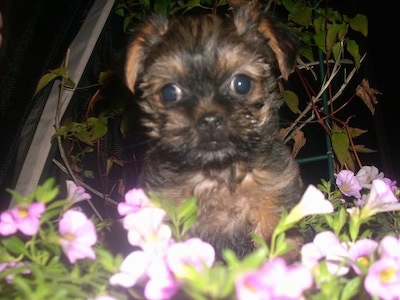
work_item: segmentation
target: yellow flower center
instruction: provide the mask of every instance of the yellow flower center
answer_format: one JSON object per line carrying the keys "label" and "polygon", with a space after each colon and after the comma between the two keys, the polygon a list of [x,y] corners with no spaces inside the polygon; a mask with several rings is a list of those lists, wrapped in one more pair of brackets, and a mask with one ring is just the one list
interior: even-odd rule
{"label": "yellow flower center", "polygon": [[69,241],[72,242],[75,240],[76,236],[74,234],[67,232],[69,233],[65,233],[63,237],[65,237],[63,238]]}
{"label": "yellow flower center", "polygon": [[357,262],[361,265],[367,267],[370,265],[370,259],[367,257],[365,256],[361,256],[357,258]]}
{"label": "yellow flower center", "polygon": [[20,209],[19,207],[18,213],[19,217],[24,218],[28,216],[28,210],[25,208],[21,207]]}
{"label": "yellow flower center", "polygon": [[248,281],[250,280],[246,280],[244,283],[245,288],[249,291],[253,293],[256,293],[257,291],[257,289]]}
{"label": "yellow flower center", "polygon": [[382,283],[386,283],[393,282],[396,278],[396,269],[390,268],[384,270],[379,273],[379,278]]}
{"label": "yellow flower center", "polygon": [[346,192],[348,192],[350,189],[349,185],[347,183],[343,183],[341,187],[342,187],[342,189]]}
{"label": "yellow flower center", "polygon": [[155,243],[159,241],[159,238],[156,233],[152,233],[148,235],[145,238],[146,242],[151,243]]}

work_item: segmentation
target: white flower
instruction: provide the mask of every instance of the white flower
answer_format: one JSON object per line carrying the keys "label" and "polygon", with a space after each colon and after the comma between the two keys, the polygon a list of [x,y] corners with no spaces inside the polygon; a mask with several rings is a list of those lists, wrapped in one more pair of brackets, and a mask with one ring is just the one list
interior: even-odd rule
{"label": "white flower", "polygon": [[304,245],[301,250],[301,258],[302,264],[310,269],[312,269],[319,264],[322,260],[326,260],[326,265],[330,274],[343,275],[347,274],[349,270],[349,267],[346,263],[347,251],[347,247],[345,243],[341,242],[338,238],[334,233],[329,231],[324,231],[326,232],[321,232],[316,235],[312,243],[308,243]]}
{"label": "white flower", "polygon": [[371,184],[374,179],[379,179],[384,177],[384,173],[379,171],[375,166],[364,166],[357,172],[356,176],[363,188],[367,188],[370,189],[372,185]]}
{"label": "white flower", "polygon": [[289,213],[286,219],[287,224],[296,222],[306,216],[316,214],[321,214],[332,213],[334,210],[332,203],[326,199],[323,193],[313,185],[309,185],[299,202]]}

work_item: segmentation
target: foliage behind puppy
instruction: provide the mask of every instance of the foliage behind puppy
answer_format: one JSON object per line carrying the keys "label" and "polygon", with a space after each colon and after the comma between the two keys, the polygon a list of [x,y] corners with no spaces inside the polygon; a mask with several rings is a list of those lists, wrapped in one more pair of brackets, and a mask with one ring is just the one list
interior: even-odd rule
{"label": "foliage behind puppy", "polygon": [[[181,17],[170,19],[160,16],[152,16],[142,27],[128,49],[125,71],[127,87],[132,91],[141,93],[139,103],[144,113],[143,122],[154,144],[147,154],[142,175],[143,187],[178,204],[193,195],[198,199],[199,213],[197,221],[190,231],[190,236],[197,236],[213,245],[219,257],[224,248],[231,248],[241,257],[255,249],[251,234],[259,235],[268,242],[283,209],[288,210],[296,204],[302,193],[302,185],[297,166],[286,147],[278,136],[274,110],[279,104],[280,99],[277,89],[277,79],[281,74],[286,80],[295,64],[297,47],[297,42],[289,32],[276,26],[272,19],[261,12],[258,6],[245,5],[235,8],[232,17],[223,18],[216,15]],[[293,243],[297,243],[297,237],[293,237]]]}

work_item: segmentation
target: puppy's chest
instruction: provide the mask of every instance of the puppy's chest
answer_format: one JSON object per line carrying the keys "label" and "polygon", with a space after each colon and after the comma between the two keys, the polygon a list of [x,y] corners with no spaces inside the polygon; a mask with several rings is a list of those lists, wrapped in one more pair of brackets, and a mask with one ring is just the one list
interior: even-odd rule
{"label": "puppy's chest", "polygon": [[200,215],[222,219],[235,218],[239,219],[248,216],[254,210],[258,210],[267,208],[273,210],[277,205],[276,193],[275,188],[276,184],[266,179],[274,177],[264,172],[261,177],[253,172],[246,172],[222,170],[217,172],[209,173],[200,172],[180,175],[178,181],[180,184],[176,185],[169,191],[164,191],[170,196],[172,201],[178,204],[184,201],[189,197],[193,196],[197,198]]}

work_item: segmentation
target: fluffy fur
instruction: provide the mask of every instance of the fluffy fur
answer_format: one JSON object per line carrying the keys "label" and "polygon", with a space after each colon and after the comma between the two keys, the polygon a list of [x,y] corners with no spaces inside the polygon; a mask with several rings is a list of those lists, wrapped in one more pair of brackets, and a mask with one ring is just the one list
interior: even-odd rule
{"label": "fluffy fur", "polygon": [[[240,258],[256,248],[251,235],[256,234],[268,242],[284,208],[288,210],[296,204],[302,193],[302,186],[298,168],[289,151],[277,134],[277,122],[274,112],[281,100],[277,91],[277,78],[281,76],[287,79],[295,64],[297,43],[292,34],[278,27],[272,19],[262,13],[258,7],[248,5],[237,7],[229,18],[215,15],[189,16],[170,19],[160,16],[153,16],[143,25],[129,46],[125,67],[126,83],[129,89],[140,94],[139,104],[144,114],[142,121],[153,144],[146,157],[142,177],[143,187],[178,204],[194,195],[198,200],[199,212],[197,221],[189,232],[189,236],[197,236],[214,245],[219,259],[223,248],[233,249]],[[293,243],[299,243],[300,239],[294,236]]]}

